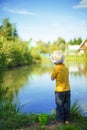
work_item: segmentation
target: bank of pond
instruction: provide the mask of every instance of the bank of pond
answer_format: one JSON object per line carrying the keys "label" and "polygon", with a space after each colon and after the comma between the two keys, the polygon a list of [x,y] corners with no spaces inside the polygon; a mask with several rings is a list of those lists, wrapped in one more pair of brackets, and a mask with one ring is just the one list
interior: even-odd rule
{"label": "bank of pond", "polygon": [[[20,109],[16,107],[16,104],[13,104],[9,101],[8,101],[1,104],[0,102],[0,129],[3,130],[29,130],[29,128],[31,128],[32,125],[32,130],[50,130],[50,127],[48,126],[54,125],[56,129],[54,130],[87,130],[87,116],[82,116],[80,107],[79,106],[76,102],[73,103],[71,107],[71,120],[70,124],[66,125],[65,124],[63,125],[58,125],[55,123],[56,113],[55,115],[55,110],[51,111],[50,114],[44,113],[34,114],[36,113],[21,113]],[[36,129],[35,127],[36,124]],[[26,129],[27,127],[28,129]]]}

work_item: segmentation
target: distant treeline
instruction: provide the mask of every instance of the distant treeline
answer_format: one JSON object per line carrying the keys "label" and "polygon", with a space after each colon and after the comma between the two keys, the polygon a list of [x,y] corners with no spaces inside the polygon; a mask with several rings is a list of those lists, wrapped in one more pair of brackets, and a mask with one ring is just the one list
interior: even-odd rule
{"label": "distant treeline", "polygon": [[18,35],[17,30],[15,25],[10,23],[8,18],[6,19],[4,19],[1,26],[0,27],[0,52],[3,52],[6,58],[6,62],[8,67],[13,67],[25,65],[29,65],[34,63],[42,61],[41,60],[41,59],[40,55],[36,54],[35,53],[35,57],[32,53],[32,51],[29,47],[29,41],[25,41],[21,40],[19,36]]}
{"label": "distant treeline", "polygon": [[40,40],[36,42],[36,46],[31,45],[31,41],[33,41],[31,37],[28,41],[25,41],[21,40],[18,34],[16,27],[16,25],[11,23],[8,18],[5,18],[2,22],[0,26],[0,47],[1,45],[0,51],[4,52],[5,57],[6,55],[7,66],[9,67],[13,67],[18,66],[27,65],[35,63],[37,63],[41,62],[41,54],[49,54],[53,52],[55,50],[61,49],[61,50],[65,51],[68,45],[77,45],[81,44],[82,40],[80,37],[78,39],[74,38],[75,39],[71,40],[67,43],[62,37],[58,37],[57,40],[55,40],[52,44],[50,41],[48,42],[47,43]]}

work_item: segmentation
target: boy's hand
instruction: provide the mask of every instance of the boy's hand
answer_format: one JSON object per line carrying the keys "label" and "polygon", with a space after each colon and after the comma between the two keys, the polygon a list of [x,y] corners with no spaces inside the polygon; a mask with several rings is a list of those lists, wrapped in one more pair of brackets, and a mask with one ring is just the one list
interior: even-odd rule
{"label": "boy's hand", "polygon": [[52,82],[53,80],[55,79],[51,77]]}

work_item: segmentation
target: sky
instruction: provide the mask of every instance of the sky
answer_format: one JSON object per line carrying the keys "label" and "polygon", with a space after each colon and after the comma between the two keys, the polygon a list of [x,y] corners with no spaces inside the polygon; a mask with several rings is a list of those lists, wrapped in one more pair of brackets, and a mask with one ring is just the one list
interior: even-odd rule
{"label": "sky", "polygon": [[56,40],[57,40],[58,37],[62,37],[63,38],[67,41],[72,40],[70,39],[81,37],[82,39],[86,39],[87,37],[87,0],[0,0],[0,25],[1,25],[4,18],[9,18],[10,22],[13,24],[15,24],[20,38],[24,40],[28,40],[31,38],[35,41],[41,40],[45,42],[52,42]]}

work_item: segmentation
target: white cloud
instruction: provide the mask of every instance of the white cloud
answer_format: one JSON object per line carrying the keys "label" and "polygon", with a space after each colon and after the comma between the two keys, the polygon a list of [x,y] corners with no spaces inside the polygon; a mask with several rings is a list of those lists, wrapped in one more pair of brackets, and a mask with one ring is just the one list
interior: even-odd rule
{"label": "white cloud", "polygon": [[24,10],[11,9],[7,8],[3,8],[3,10],[8,12],[16,14],[29,15],[40,16],[38,14],[31,12],[27,10],[22,9]]}
{"label": "white cloud", "polygon": [[81,0],[78,5],[72,7],[75,8],[87,8],[87,0]]}

